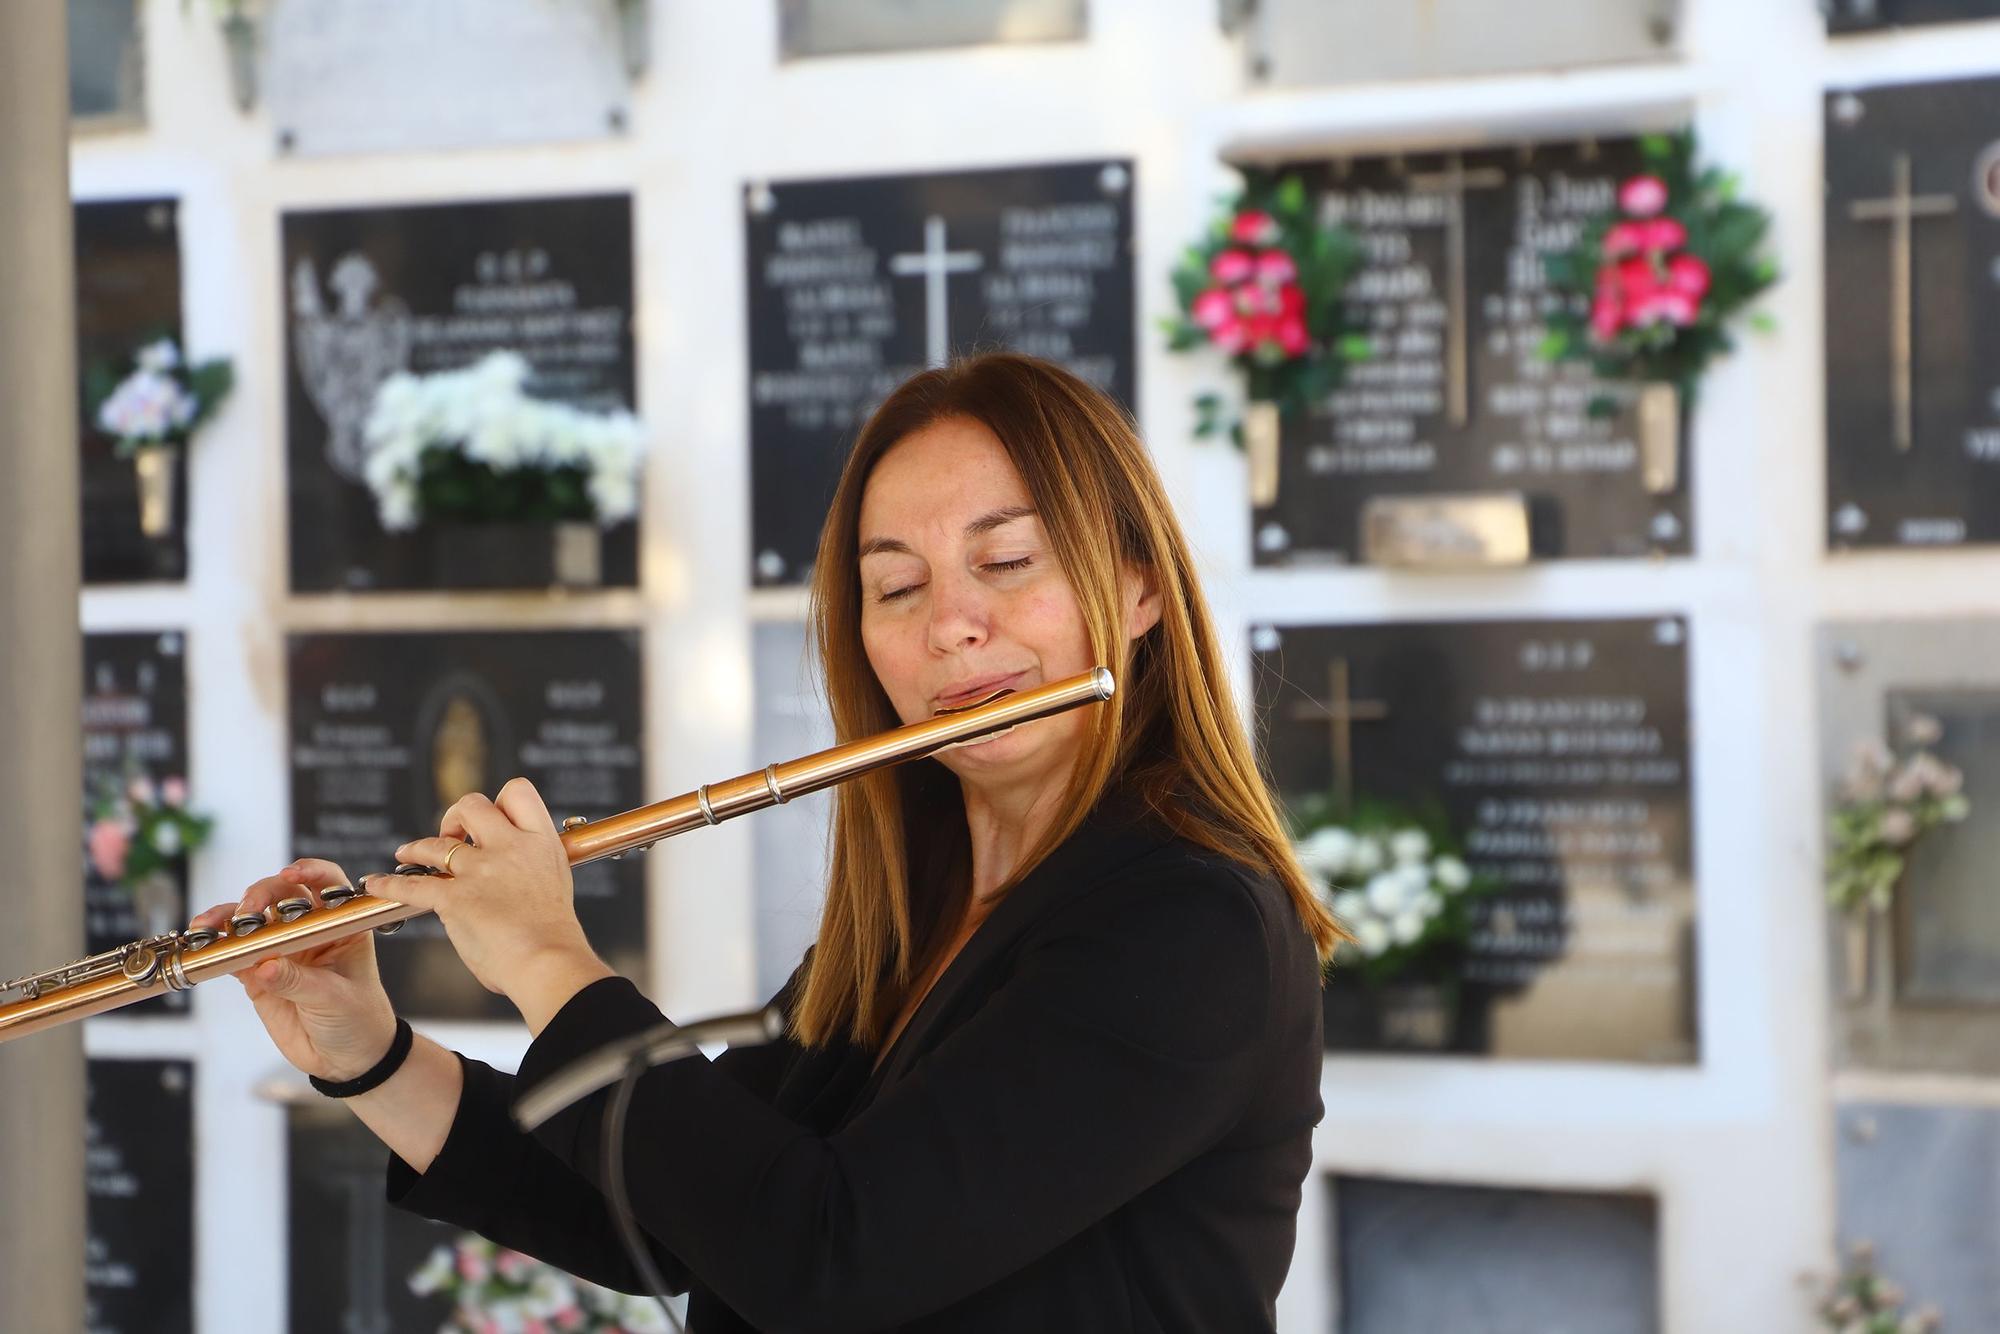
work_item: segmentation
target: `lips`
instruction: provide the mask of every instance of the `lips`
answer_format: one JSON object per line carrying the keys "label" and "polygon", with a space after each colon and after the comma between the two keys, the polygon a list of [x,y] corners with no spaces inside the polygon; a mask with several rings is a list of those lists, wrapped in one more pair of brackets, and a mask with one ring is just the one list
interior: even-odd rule
{"label": "lips", "polygon": [[1013,686],[1025,675],[1024,671],[1009,674],[984,677],[953,687],[948,691],[935,697],[935,707],[940,708],[952,708],[959,707],[990,694],[997,690]]}

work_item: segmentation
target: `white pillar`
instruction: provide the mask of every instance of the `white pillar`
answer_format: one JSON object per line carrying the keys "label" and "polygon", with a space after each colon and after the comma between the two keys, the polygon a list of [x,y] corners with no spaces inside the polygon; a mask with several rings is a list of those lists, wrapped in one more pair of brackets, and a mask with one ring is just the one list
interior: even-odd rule
{"label": "white pillar", "polygon": [[[0,914],[0,979],[64,964],[81,953],[82,931],[79,803],[81,790],[79,581],[80,577],[73,260],[68,174],[67,6],[58,0],[0,4],[0,300]],[[0,1323],[9,1330],[78,1330],[84,1326],[84,1071],[81,1026],[72,1024],[0,1045]]]}

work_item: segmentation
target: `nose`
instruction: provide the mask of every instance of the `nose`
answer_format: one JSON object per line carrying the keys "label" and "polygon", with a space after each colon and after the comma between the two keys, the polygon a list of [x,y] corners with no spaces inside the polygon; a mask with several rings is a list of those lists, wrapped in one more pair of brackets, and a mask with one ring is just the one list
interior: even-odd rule
{"label": "nose", "polygon": [[960,652],[984,643],[990,630],[990,608],[987,592],[967,571],[942,575],[933,572],[929,639],[932,650],[941,653]]}

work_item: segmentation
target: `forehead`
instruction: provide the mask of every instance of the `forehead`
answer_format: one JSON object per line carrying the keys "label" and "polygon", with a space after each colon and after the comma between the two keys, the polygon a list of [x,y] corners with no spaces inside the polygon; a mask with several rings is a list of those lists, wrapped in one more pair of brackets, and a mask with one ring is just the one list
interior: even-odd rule
{"label": "forehead", "polygon": [[1032,503],[1026,485],[998,437],[982,423],[966,417],[949,417],[919,429],[892,445],[875,464],[863,492],[860,510],[860,538],[913,535],[906,531],[935,525],[956,532],[967,521],[999,508]]}

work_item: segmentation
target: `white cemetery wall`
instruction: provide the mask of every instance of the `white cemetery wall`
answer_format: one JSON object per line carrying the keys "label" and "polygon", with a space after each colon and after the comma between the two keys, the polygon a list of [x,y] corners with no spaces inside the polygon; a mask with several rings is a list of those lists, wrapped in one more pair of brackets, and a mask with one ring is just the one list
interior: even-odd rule
{"label": "white cemetery wall", "polygon": [[[1703,1063],[1690,1069],[1349,1057],[1328,1060],[1318,1170],[1402,1178],[1657,1194],[1664,1329],[1806,1329],[1794,1274],[1828,1262],[1833,1194],[1817,876],[1819,794],[1809,690],[1812,624],[1827,617],[1991,613],[2000,551],[1821,555],[1819,92],[1833,82],[2000,70],[2000,25],[1829,42],[1803,0],[1689,0],[1681,62],[1584,73],[1261,93],[1244,89],[1241,52],[1217,31],[1215,0],[1092,0],[1086,41],[780,62],[775,3],[654,4],[652,70],[634,92],[627,136],[577,145],[280,161],[266,113],[234,110],[220,41],[203,7],[146,0],[147,128],[77,141],[76,198],[179,197],[188,346],[237,358],[241,387],[193,457],[188,582],[88,590],[82,612],[88,631],[177,628],[187,632],[191,764],[197,793],[223,819],[193,870],[195,902],[220,902],[288,859],[284,636],[345,629],[643,627],[647,773],[663,795],[778,758],[753,751],[752,621],[795,621],[804,603],[794,591],[750,592],[742,193],[744,182],[1129,157],[1137,183],[1141,419],[1202,560],[1243,700],[1251,623],[1678,613],[1689,618]],[[1786,282],[1770,303],[1781,332],[1753,339],[1707,383],[1695,434],[1697,555],[1661,563],[1573,561],[1488,577],[1397,575],[1369,569],[1252,570],[1241,457],[1188,438],[1197,367],[1165,354],[1153,330],[1170,308],[1165,270],[1227,183],[1218,155],[1458,144],[1649,128],[1691,111],[1704,140],[1774,208]],[[565,599],[517,595],[292,596],[287,589],[279,214],[292,209],[630,191],[637,225],[638,408],[652,427],[638,590]],[[189,1022],[99,1021],[89,1034],[92,1054],[194,1057],[199,1158],[196,1312],[204,1334],[283,1328],[284,1115],[251,1092],[279,1064],[236,987],[201,989]],[[649,857],[651,991],[672,1014],[695,1015],[751,1002],[757,973],[751,830],[738,824],[665,844]],[[1280,1324],[1311,1332],[1330,1326],[1324,1190],[1310,1189]],[[433,1030],[482,1058],[509,1065],[525,1042],[515,1026],[460,1024]]]}

